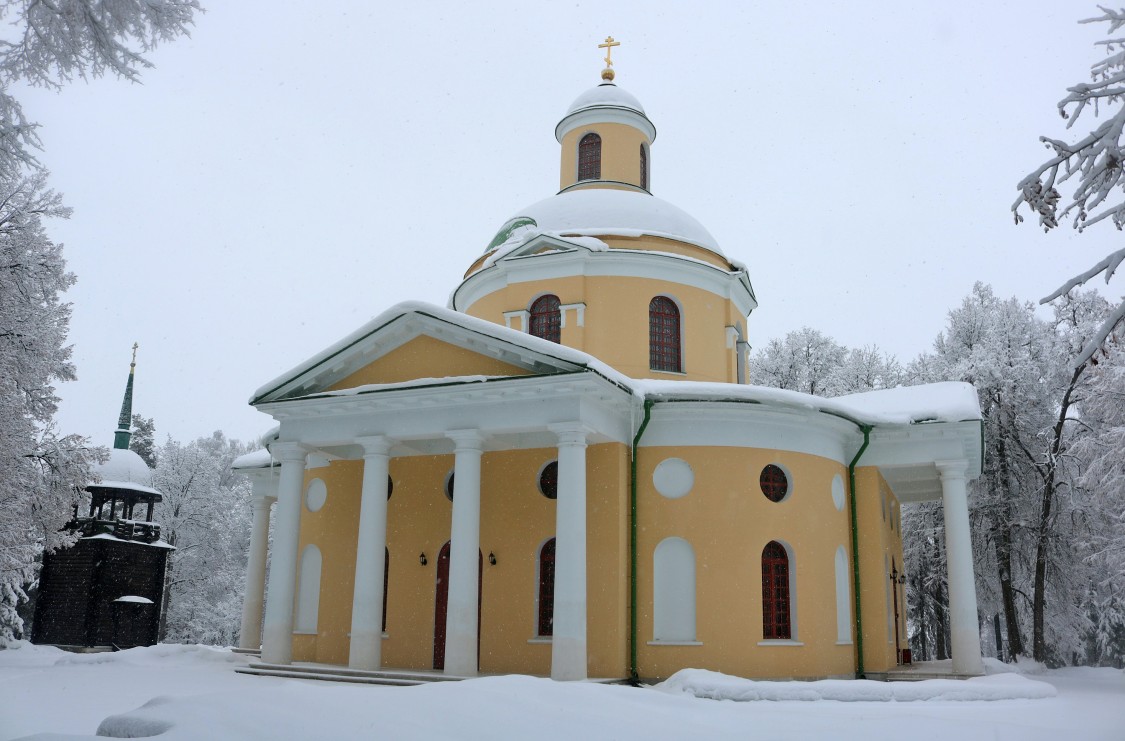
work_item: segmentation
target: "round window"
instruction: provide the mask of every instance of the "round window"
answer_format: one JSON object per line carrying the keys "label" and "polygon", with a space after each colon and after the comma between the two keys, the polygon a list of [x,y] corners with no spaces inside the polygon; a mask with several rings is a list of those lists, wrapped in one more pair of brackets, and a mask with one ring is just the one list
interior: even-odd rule
{"label": "round window", "polygon": [[557,499],[558,475],[558,464],[557,460],[545,465],[541,470],[538,483],[540,493],[547,498],[553,500]]}
{"label": "round window", "polygon": [[319,478],[314,478],[309,484],[306,492],[305,503],[309,512],[317,512],[324,506],[327,496],[327,488],[325,482]]}
{"label": "round window", "polygon": [[785,473],[778,465],[770,464],[764,467],[760,475],[760,486],[764,495],[770,500],[774,502],[780,502],[785,498],[789,490],[789,483]]}
{"label": "round window", "polygon": [[388,474],[387,491],[387,499],[390,499],[393,492],[393,479]]}
{"label": "round window", "polygon": [[452,470],[447,476],[444,489],[445,496],[452,502],[454,498],[454,473]]}
{"label": "round window", "polygon": [[671,499],[681,498],[690,492],[694,483],[694,474],[692,468],[686,461],[676,458],[668,458],[656,466],[653,475],[653,485],[662,496]]}

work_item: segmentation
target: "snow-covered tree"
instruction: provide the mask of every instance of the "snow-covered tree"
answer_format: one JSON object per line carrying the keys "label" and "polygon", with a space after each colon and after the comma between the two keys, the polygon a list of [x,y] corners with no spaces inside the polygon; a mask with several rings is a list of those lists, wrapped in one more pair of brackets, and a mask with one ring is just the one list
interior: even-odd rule
{"label": "snow-covered tree", "polygon": [[132,421],[133,429],[129,444],[129,449],[137,453],[151,469],[156,469],[155,436],[155,426],[153,418],[145,418],[138,414],[132,414]]}
{"label": "snow-covered tree", "polygon": [[[1099,42],[1108,56],[1091,66],[1091,81],[1068,88],[1067,95],[1056,105],[1069,130],[1088,109],[1095,117],[1104,111],[1108,116],[1091,133],[1073,143],[1044,136],[1039,138],[1054,152],[1053,156],[1022,179],[1017,186],[1020,192],[1012,208],[1016,223],[1024,220],[1019,208],[1024,204],[1038,216],[1039,223],[1046,231],[1056,227],[1062,219],[1071,219],[1072,226],[1080,231],[1107,219],[1121,231],[1125,226],[1125,199],[1120,198],[1125,189],[1125,148],[1123,144],[1125,119],[1125,37],[1115,35],[1125,24],[1125,9],[1114,10],[1098,6],[1103,15],[1079,21],[1083,23],[1107,23],[1110,38]],[[1069,279],[1041,302],[1050,302],[1103,273],[1107,283],[1125,257],[1125,247],[1112,253],[1086,271]],[[1125,300],[1111,311],[1074,359],[1075,366],[1086,363],[1125,317]],[[1065,199],[1058,189],[1068,183],[1074,188]]]}
{"label": "snow-covered tree", "polygon": [[59,532],[77,501],[79,488],[90,482],[90,464],[99,458],[100,449],[89,447],[85,438],[56,434],[51,424],[58,403],[53,384],[76,376],[66,341],[71,307],[59,297],[75,280],[65,268],[61,247],[47,239],[41,220],[66,217],[70,212],[46,185],[47,172],[32,152],[40,147],[35,124],[29,121],[10,89],[17,83],[56,88],[75,78],[97,77],[108,72],[135,81],[140,69],[152,65],[142,56],[158,42],[185,33],[199,7],[195,0],[0,0],[0,157],[0,647],[22,629],[15,607],[25,596],[25,587],[34,580],[41,551],[65,545],[69,536]]}
{"label": "snow-covered tree", "polygon": [[824,396],[834,396],[896,386],[900,384],[902,370],[897,360],[873,347],[850,350],[819,331],[808,327],[787,333],[784,339],[773,339],[751,357],[751,380],[757,384]]}
{"label": "snow-covered tree", "polygon": [[69,347],[65,345],[70,306],[60,296],[74,281],[61,256],[61,246],[48,240],[41,219],[68,215],[58,196],[45,188],[45,172],[25,177],[0,174],[0,645],[22,628],[14,609],[25,596],[23,587],[34,580],[40,552],[68,544],[67,537],[59,531],[72,514],[80,488],[89,482],[89,465],[99,457],[98,450],[88,448],[85,440],[75,436],[59,436],[50,425],[58,403],[54,383],[75,378]]}
{"label": "snow-covered tree", "polygon": [[39,162],[31,151],[41,147],[35,124],[27,119],[18,101],[9,92],[13,83],[21,82],[35,86],[57,88],[76,78],[87,79],[109,73],[136,82],[140,71],[153,65],[143,56],[159,43],[187,33],[200,6],[195,0],[0,0],[0,21],[7,21],[7,38],[0,38],[0,172],[14,173],[24,167],[39,168]]}
{"label": "snow-covered tree", "polygon": [[169,439],[158,451],[154,485],[162,492],[163,500],[157,507],[155,519],[161,524],[163,538],[176,548],[169,561],[165,585],[165,610],[160,632],[161,640],[229,645],[236,641],[241,617],[241,607],[250,529],[249,482],[232,474],[229,468],[234,459],[249,450],[251,446],[227,439],[220,431],[186,444]]}

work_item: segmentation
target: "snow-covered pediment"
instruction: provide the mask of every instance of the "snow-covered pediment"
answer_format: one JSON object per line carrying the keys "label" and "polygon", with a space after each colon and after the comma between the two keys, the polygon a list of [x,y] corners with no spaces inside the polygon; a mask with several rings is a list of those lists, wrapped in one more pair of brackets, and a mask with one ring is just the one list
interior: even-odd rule
{"label": "snow-covered pediment", "polygon": [[457,312],[421,302],[406,302],[393,307],[330,347],[258,389],[249,402],[257,404],[363,387],[409,385],[415,382],[432,384],[446,378],[487,377],[510,377],[572,373],[586,369],[588,357],[584,354],[541,339]]}

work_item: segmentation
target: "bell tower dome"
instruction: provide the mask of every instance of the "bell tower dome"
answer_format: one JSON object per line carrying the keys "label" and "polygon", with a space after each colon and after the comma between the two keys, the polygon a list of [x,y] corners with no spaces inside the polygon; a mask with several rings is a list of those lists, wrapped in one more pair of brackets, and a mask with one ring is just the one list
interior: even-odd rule
{"label": "bell tower dome", "polygon": [[561,146],[560,171],[560,192],[584,188],[605,188],[650,191],[651,161],[649,149],[656,136],[656,130],[637,98],[615,84],[611,58],[612,47],[619,45],[611,36],[600,47],[607,49],[606,67],[602,72],[602,83],[584,92],[575,99],[555,129],[555,135]]}

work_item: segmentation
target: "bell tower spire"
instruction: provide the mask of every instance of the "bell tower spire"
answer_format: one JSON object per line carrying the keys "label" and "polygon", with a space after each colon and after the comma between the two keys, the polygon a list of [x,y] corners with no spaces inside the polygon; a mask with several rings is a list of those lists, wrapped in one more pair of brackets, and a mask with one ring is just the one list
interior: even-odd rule
{"label": "bell tower spire", "polygon": [[132,348],[132,358],[127,382],[114,439],[114,449],[128,450],[131,437],[132,403],[136,354],[139,344],[135,342]]}

